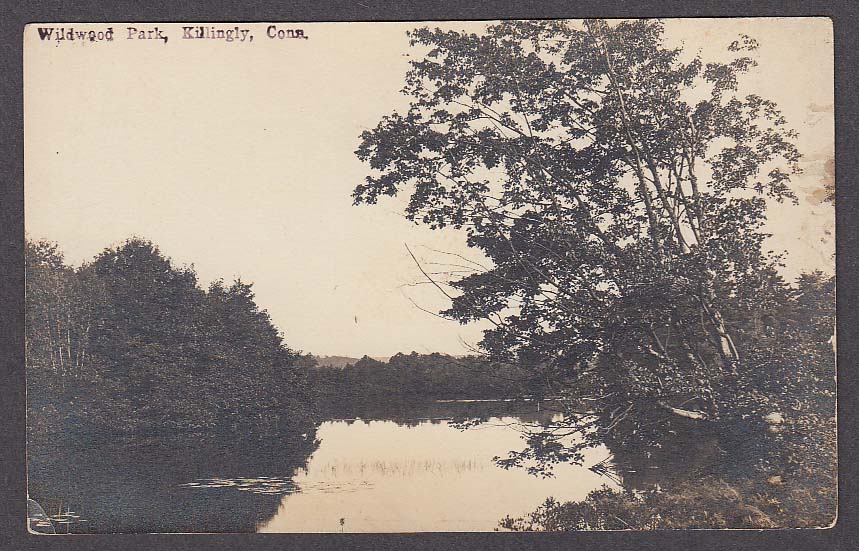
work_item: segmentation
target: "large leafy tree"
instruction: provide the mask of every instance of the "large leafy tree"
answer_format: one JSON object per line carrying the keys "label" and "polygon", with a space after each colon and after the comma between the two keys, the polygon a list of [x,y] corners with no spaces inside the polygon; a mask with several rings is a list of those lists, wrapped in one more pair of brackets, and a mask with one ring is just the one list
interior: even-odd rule
{"label": "large leafy tree", "polygon": [[[368,163],[372,173],[354,191],[354,203],[376,203],[381,197],[408,194],[407,217],[435,228],[450,226],[466,231],[468,244],[490,259],[492,266],[436,284],[451,296],[452,307],[443,314],[463,322],[486,318],[494,325],[481,342],[487,352],[503,360],[527,358],[559,385],[554,391],[573,397],[566,426],[596,439],[621,431],[654,441],[673,417],[716,420],[766,413],[760,395],[750,385],[769,364],[758,352],[763,328],[773,320],[757,313],[778,303],[786,291],[777,271],[779,258],[764,249],[767,204],[795,199],[789,184],[800,157],[791,130],[773,102],[755,94],[739,94],[738,82],[754,65],[755,40],[745,35],[727,45],[724,59],[708,62],[663,44],[663,23],[654,21],[504,21],[476,34],[421,28],[410,33],[411,43],[422,52],[411,64],[403,91],[410,99],[409,110],[386,115],[374,129],[364,132],[357,156]],[[548,462],[576,458],[580,448],[563,446],[555,431],[534,434],[524,455],[512,455],[510,464],[529,456]]]}

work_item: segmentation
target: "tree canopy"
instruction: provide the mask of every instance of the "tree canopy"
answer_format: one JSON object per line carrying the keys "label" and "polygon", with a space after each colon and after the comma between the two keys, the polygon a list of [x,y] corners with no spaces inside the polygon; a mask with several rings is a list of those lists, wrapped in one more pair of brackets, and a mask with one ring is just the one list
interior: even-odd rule
{"label": "tree canopy", "polygon": [[[726,46],[725,59],[708,61],[664,44],[664,24],[656,19],[613,22],[581,21],[509,21],[491,25],[481,34],[422,28],[410,33],[411,44],[421,53],[411,64],[402,92],[411,99],[406,112],[393,112],[361,136],[357,156],[369,165],[370,174],[353,192],[354,203],[374,204],[385,196],[408,195],[407,216],[418,224],[463,229],[468,243],[491,261],[487,268],[469,264],[470,274],[435,282],[453,301],[443,314],[464,323],[482,318],[495,326],[485,333],[481,346],[496,360],[528,359],[549,380],[561,380],[572,405],[564,425],[585,435],[582,447],[605,439],[610,432],[657,446],[674,417],[719,421],[761,416],[784,407],[779,394],[761,389],[762,374],[774,374],[788,347],[782,322],[775,313],[790,301],[790,288],[778,273],[781,257],[766,250],[764,225],[769,203],[797,200],[789,184],[799,170],[795,133],[772,100],[738,91],[742,76],[755,66],[756,40],[744,35]],[[527,457],[550,463],[581,457],[544,431],[530,440],[528,451],[510,456],[509,465]]]}
{"label": "tree canopy", "polygon": [[254,434],[290,431],[309,434],[315,421],[313,399],[307,378],[307,368],[298,354],[288,348],[266,312],[256,305],[251,285],[238,280],[228,285],[219,280],[203,291],[192,267],[177,267],[149,241],[133,238],[98,255],[93,261],[78,268],[67,266],[57,246],[49,242],[26,242],[28,397],[32,435],[56,437],[59,433],[88,431],[103,435],[193,431],[212,431]]}

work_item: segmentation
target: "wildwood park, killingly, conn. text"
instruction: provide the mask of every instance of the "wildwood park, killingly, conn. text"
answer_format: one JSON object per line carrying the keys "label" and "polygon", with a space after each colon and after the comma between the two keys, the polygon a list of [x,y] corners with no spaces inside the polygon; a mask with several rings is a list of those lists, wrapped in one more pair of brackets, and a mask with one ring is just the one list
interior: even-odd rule
{"label": "wildwood park, killingly, conn. text", "polygon": [[[97,29],[66,27],[50,27],[36,26],[40,41],[73,42],[112,42],[116,40],[160,41],[166,44],[171,36],[163,27],[138,25],[120,28],[111,26]],[[216,40],[226,42],[251,43],[255,39],[251,28],[244,28],[237,26],[195,25],[181,27],[181,34],[177,37],[182,40]],[[287,39],[309,39],[304,29],[272,25],[266,25],[264,31],[264,36],[270,39],[282,40]]]}

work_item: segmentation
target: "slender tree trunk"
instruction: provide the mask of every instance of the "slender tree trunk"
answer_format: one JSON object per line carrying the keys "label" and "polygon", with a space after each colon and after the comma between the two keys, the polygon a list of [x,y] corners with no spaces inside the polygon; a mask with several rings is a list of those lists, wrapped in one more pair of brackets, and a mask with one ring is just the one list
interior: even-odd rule
{"label": "slender tree trunk", "polygon": [[[626,107],[624,96],[616,77],[610,53],[604,37],[601,32],[598,39],[606,64],[606,73],[617,98],[623,134],[630,148],[632,155],[631,165],[638,181],[638,189],[644,204],[649,223],[651,240],[655,251],[658,257],[662,257],[663,248],[657,216],[652,201],[645,177],[641,152],[633,137],[629,122],[629,117]],[[587,29],[592,30],[589,24]]]}

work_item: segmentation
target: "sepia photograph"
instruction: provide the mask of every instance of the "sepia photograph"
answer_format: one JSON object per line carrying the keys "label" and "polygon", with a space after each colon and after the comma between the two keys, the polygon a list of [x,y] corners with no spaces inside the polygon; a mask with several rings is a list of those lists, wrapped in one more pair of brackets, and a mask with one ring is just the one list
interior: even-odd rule
{"label": "sepia photograph", "polygon": [[31,534],[556,532],[832,528],[838,516],[836,388],[835,79],[832,20],[823,16],[382,22],[30,23],[23,32],[27,518],[20,518]]}

